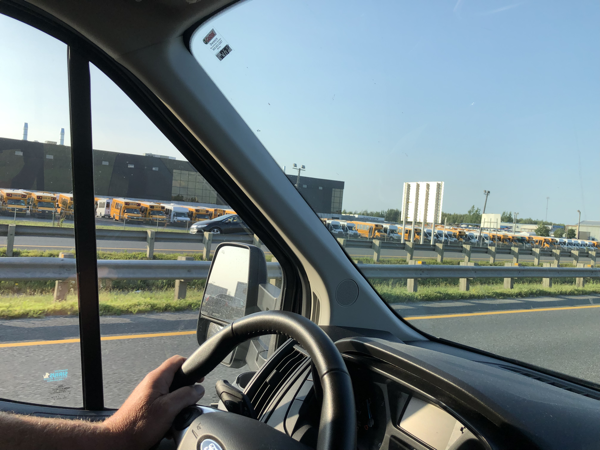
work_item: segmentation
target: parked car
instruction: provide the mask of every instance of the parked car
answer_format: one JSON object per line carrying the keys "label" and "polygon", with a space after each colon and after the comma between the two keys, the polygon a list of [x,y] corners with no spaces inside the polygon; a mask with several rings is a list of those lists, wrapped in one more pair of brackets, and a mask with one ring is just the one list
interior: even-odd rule
{"label": "parked car", "polygon": [[224,215],[214,219],[194,223],[190,228],[190,233],[193,234],[208,232],[215,234],[251,234],[251,233],[248,227],[238,215],[228,214],[229,215]]}

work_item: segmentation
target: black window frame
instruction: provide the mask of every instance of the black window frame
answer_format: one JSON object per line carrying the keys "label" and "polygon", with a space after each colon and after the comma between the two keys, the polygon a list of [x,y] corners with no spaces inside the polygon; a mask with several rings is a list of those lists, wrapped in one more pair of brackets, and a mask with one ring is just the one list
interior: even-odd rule
{"label": "black window frame", "polygon": [[[94,201],[91,110],[89,64],[93,64],[118,86],[222,197],[226,199],[232,208],[244,216],[244,221],[269,249],[280,265],[285,281],[282,294],[282,309],[298,313],[310,318],[310,287],[308,278],[299,260],[272,225],[203,146],[175,116],[141,81],[102,50],[71,27],[35,6],[20,0],[0,0],[0,13],[39,30],[68,45],[69,100],[71,127],[71,140],[74,207],[74,223],[77,258],[77,271],[83,399],[83,408],[68,408],[45,405],[34,406],[37,411],[42,407],[46,410],[112,411],[104,407],[101,353],[101,341],[98,291]],[[0,399],[0,411],[3,404],[27,404],[22,402]]]}

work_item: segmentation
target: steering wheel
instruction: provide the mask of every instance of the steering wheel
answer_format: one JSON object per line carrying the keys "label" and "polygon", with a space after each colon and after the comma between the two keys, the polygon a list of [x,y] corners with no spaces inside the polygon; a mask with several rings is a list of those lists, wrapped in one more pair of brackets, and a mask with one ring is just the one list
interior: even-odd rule
{"label": "steering wheel", "polygon": [[[215,368],[236,346],[249,339],[268,334],[282,334],[295,340],[307,351],[315,366],[323,389],[321,413],[317,445],[317,450],[354,450],[356,446],[356,427],[355,406],[351,379],[341,355],[329,337],[314,323],[302,316],[289,312],[270,311],[251,314],[232,323],[202,344],[185,362],[174,378],[171,391],[187,385],[192,385]],[[241,415],[204,408],[197,408],[200,413],[191,424],[178,443],[178,450],[235,449],[257,450],[261,449],[306,450],[307,446],[259,421]]]}

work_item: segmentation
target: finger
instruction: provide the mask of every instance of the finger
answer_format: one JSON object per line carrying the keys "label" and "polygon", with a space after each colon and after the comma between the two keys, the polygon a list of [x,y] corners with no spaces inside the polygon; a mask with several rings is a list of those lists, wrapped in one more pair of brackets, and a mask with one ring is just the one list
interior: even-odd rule
{"label": "finger", "polygon": [[194,405],[204,396],[205,390],[203,386],[199,385],[195,385],[193,386],[186,386],[178,389],[169,394],[165,395],[163,399],[165,405],[170,414],[175,415],[187,406]]}
{"label": "finger", "polygon": [[177,355],[171,357],[165,361],[156,369],[149,374],[149,378],[154,382],[158,382],[164,384],[170,385],[174,377],[176,372],[178,371],[185,361],[184,357]]}

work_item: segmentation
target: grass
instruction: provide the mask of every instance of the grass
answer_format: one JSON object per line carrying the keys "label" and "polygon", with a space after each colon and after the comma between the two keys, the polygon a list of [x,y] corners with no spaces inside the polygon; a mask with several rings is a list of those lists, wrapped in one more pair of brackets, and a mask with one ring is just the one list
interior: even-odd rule
{"label": "grass", "polygon": [[[459,279],[423,279],[418,281],[418,293],[408,293],[405,279],[388,280],[371,279],[371,284],[388,303],[406,303],[428,301],[517,298],[527,297],[600,294],[600,281],[588,279],[584,288],[576,288],[574,279],[553,279],[553,288],[542,288],[541,278],[517,279],[513,290],[503,289],[503,279],[493,278],[482,278],[471,280],[469,292],[458,291]],[[117,280],[111,281],[101,280],[100,285],[100,315],[138,314],[152,312],[195,310],[200,307],[205,280],[195,280],[188,283],[187,299],[174,301],[174,280]],[[9,319],[28,317],[42,317],[52,315],[77,315],[77,301],[74,292],[70,293],[65,301],[57,302],[53,301],[54,281],[33,281],[13,282],[0,282],[0,318]],[[98,258],[104,260],[146,260],[145,252],[98,252]],[[15,257],[58,257],[60,251],[16,250]],[[169,254],[155,253],[154,260],[175,260],[180,256],[190,256],[195,260],[202,260],[202,254]],[[405,264],[405,258],[385,258],[380,264]],[[446,259],[442,265],[457,265],[460,259]],[[373,264],[372,258],[357,258],[358,263]],[[439,265],[434,259],[426,261],[428,265]],[[490,266],[489,262],[477,262],[482,266]],[[5,256],[5,249],[0,249],[0,257]],[[505,262],[496,262],[494,266],[503,266]],[[569,263],[560,265],[564,267],[573,267]],[[531,262],[522,266],[533,266]]]}
{"label": "grass", "polygon": [[[100,315],[139,314],[153,312],[166,312],[198,310],[201,304],[203,289],[188,289],[186,299],[174,300],[173,290],[129,292],[100,292]],[[30,318],[37,318],[57,315],[62,316],[77,315],[79,311],[75,294],[69,294],[65,301],[54,302],[52,294],[37,294],[35,295],[10,295],[0,297],[0,318],[5,319]]]}
{"label": "grass", "polygon": [[[0,225],[8,225],[13,224],[17,225],[32,226],[53,227],[52,222],[40,220],[39,221],[29,220],[17,220],[15,221],[11,219],[1,218],[0,221]],[[156,231],[156,226],[145,225],[147,226],[130,224],[125,227],[122,225],[100,225],[96,224],[96,229],[126,230],[135,231],[152,229]],[[179,228],[171,228],[159,226],[158,231],[178,233],[188,233],[187,229]],[[74,228],[74,225],[72,221],[64,221],[61,228]],[[59,227],[57,219],[54,224],[54,228]]]}

